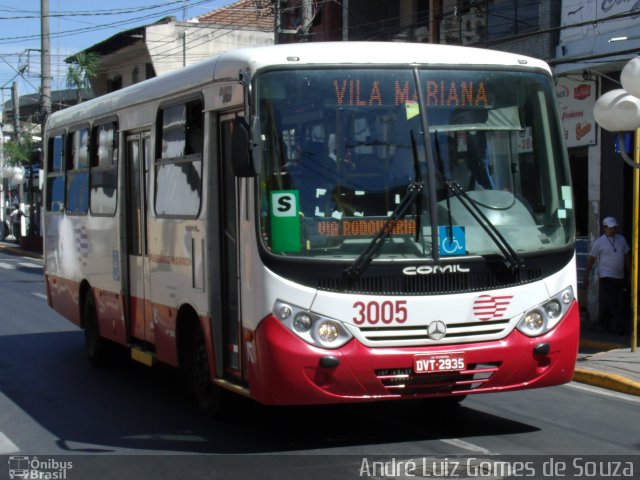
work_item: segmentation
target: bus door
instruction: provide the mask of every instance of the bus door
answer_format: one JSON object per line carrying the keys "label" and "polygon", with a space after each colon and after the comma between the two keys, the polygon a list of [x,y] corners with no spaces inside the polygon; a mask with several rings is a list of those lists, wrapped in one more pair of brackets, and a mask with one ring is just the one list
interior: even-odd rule
{"label": "bus door", "polygon": [[219,127],[219,149],[220,160],[217,174],[218,180],[217,215],[219,219],[218,245],[216,262],[220,267],[218,271],[220,276],[216,282],[220,289],[216,293],[219,299],[219,307],[214,323],[214,338],[216,342],[216,357],[217,375],[237,379],[241,378],[241,336],[238,244],[238,202],[237,179],[234,174],[232,162],[232,137],[235,114],[220,116]]}
{"label": "bus door", "polygon": [[133,337],[140,341],[145,341],[153,343],[154,337],[152,318],[147,300],[149,293],[149,266],[148,262],[146,221],[147,215],[147,200],[148,160],[150,156],[150,134],[149,131],[126,135],[126,210],[125,214],[126,236],[126,255],[128,267],[128,288],[126,292],[129,307],[128,312],[130,321],[129,331]]}

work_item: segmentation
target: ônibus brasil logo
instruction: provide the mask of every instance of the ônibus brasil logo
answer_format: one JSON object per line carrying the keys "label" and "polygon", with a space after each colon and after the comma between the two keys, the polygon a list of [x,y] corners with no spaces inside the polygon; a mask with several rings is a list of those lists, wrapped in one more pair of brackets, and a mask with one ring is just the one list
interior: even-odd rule
{"label": "\u00f4nibus brasil logo", "polygon": [[50,458],[44,459],[38,459],[38,457],[20,456],[10,456],[8,460],[9,476],[11,480],[15,479],[52,480],[66,480],[68,477],[66,473],[74,467],[71,461],[62,461]]}

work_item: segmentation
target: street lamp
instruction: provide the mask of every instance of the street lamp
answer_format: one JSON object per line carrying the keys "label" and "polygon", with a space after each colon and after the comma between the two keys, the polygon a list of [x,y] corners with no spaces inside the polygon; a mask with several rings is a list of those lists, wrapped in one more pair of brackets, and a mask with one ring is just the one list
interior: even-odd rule
{"label": "street lamp", "polygon": [[[640,200],[640,57],[636,57],[627,63],[621,73],[621,81],[623,88],[608,92],[600,97],[594,106],[594,119],[603,128],[613,132],[617,132],[621,147],[624,143],[620,132],[635,130],[635,135],[633,160],[629,158],[624,148],[620,148],[621,155],[627,164],[634,167],[633,184],[633,220],[632,249],[632,327],[631,352],[637,351],[638,314],[638,239]],[[634,37],[617,37],[626,40]],[[613,37],[610,41],[614,41]]]}

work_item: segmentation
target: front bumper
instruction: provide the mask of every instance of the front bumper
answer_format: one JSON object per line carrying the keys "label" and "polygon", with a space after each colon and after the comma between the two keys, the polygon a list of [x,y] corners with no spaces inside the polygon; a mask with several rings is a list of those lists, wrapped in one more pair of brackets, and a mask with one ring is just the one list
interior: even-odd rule
{"label": "front bumper", "polygon": [[[384,348],[369,348],[354,339],[338,350],[326,350],[305,343],[290,332],[271,314],[259,326],[254,335],[254,354],[248,364],[248,377],[251,396],[259,402],[276,405],[293,405],[362,402],[388,399],[421,398],[505,391],[563,384],[571,380],[575,366],[579,340],[579,309],[575,300],[563,320],[551,331],[539,337],[531,338],[514,329],[506,338],[496,341],[424,347]],[[415,374],[412,369],[415,354],[450,352],[464,352],[467,366],[466,370],[458,372]]]}

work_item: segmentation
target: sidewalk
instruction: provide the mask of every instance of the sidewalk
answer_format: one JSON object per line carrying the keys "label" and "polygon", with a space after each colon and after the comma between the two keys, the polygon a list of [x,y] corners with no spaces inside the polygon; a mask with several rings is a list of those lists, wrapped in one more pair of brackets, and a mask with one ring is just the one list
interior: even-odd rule
{"label": "sidewalk", "polygon": [[[590,325],[585,315],[582,315],[581,328],[581,339],[574,377],[574,381],[621,392],[640,396],[640,351],[630,352],[630,334],[622,336],[606,332],[595,326]],[[13,241],[11,237],[4,241],[0,241],[0,251],[36,258],[42,258],[42,253],[23,250]]]}
{"label": "sidewalk", "polygon": [[581,330],[581,339],[574,377],[575,381],[625,393],[640,396],[640,350],[631,353],[630,344],[630,334],[622,336],[606,332],[596,326],[590,325],[583,315]]}
{"label": "sidewalk", "polygon": [[11,253],[17,255],[26,256],[32,258],[43,258],[42,252],[38,252],[26,250],[22,249],[15,241],[10,234],[6,239],[0,242],[0,251],[5,252]]}

